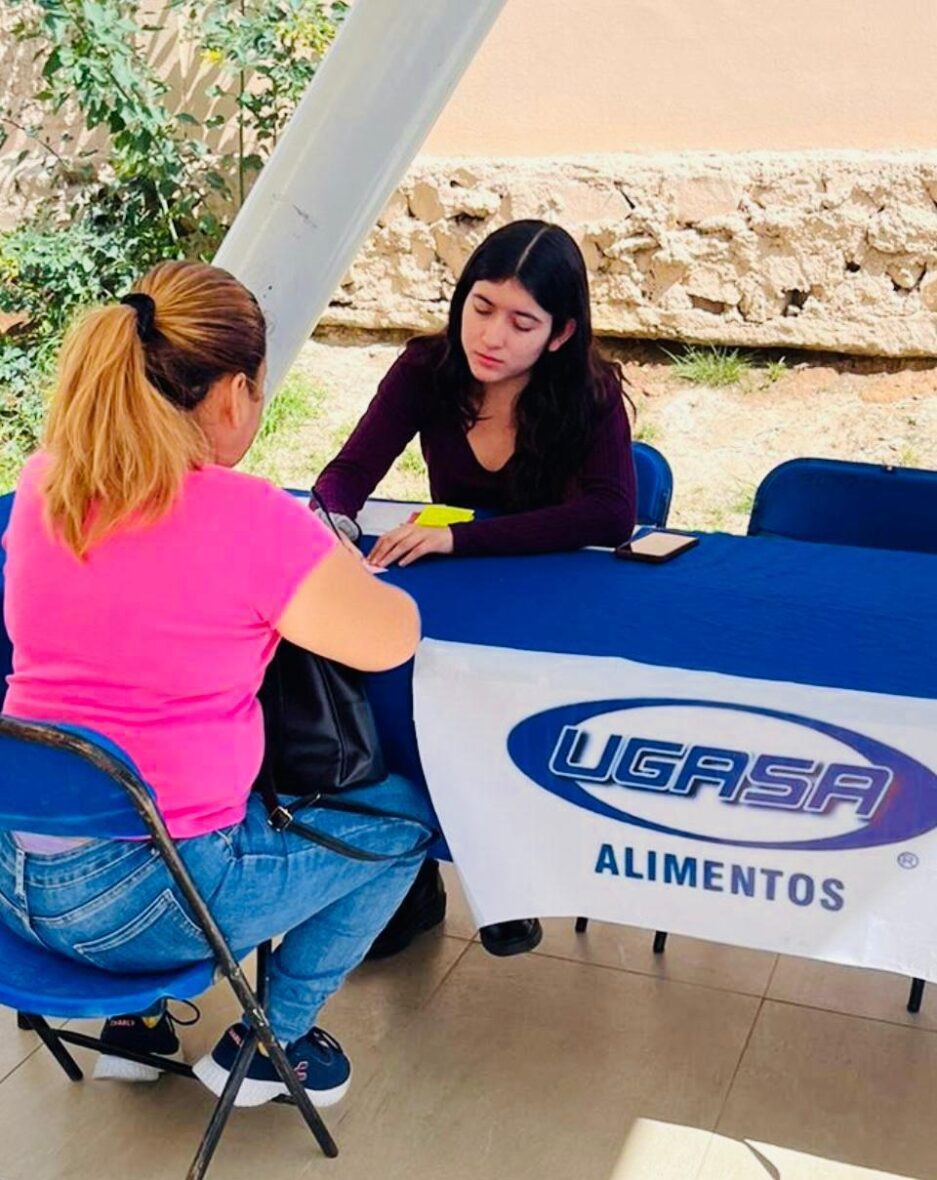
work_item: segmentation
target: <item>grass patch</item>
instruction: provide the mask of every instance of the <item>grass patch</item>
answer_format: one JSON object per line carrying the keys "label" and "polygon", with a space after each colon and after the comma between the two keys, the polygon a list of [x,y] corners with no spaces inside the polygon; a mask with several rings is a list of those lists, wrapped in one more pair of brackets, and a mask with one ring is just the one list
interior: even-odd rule
{"label": "grass patch", "polygon": [[417,440],[413,440],[407,447],[378,486],[377,495],[393,499],[424,501],[429,500],[428,475],[426,465]]}
{"label": "grass patch", "polygon": [[358,418],[346,418],[331,428],[328,435],[331,452],[329,458],[338,453],[353,431],[358,422]]}
{"label": "grass patch", "polygon": [[771,385],[775,383],[788,372],[788,368],[785,358],[783,357],[770,361],[763,367],[763,374],[767,385]]}
{"label": "grass patch", "polygon": [[756,490],[754,484],[749,486],[740,488],[737,493],[731,504],[731,511],[736,514],[749,516],[753,507]]}
{"label": "grass patch", "polygon": [[427,476],[427,469],[425,461],[417,445],[411,443],[399,458],[397,466],[401,471],[409,475],[422,476]]}
{"label": "grass patch", "polygon": [[660,437],[660,429],[658,425],[652,422],[645,422],[637,430],[635,436],[636,441],[651,444]]}
{"label": "grass patch", "polygon": [[722,387],[735,384],[751,373],[752,363],[736,349],[714,346],[709,347],[687,346],[681,355],[664,350],[673,363],[675,374],[681,379],[690,383],[712,387]]}
{"label": "grass patch", "polygon": [[261,424],[253,445],[258,446],[270,441],[284,431],[305,421],[315,413],[315,402],[322,400],[323,394],[299,374],[289,373],[281,390],[266,407]]}
{"label": "grass patch", "polygon": [[281,390],[266,406],[260,428],[251,447],[239,466],[241,470],[265,477],[278,484],[307,486],[316,469],[313,457],[304,453],[304,445],[296,445],[301,429],[320,416],[324,407],[325,393],[299,372],[291,372],[287,377]]}
{"label": "grass patch", "polygon": [[913,468],[917,468],[923,466],[920,457],[915,449],[911,445],[906,445],[900,451],[897,458],[897,465],[902,467]]}
{"label": "grass patch", "polygon": [[[242,469],[262,476],[281,486],[308,487],[341,449],[357,424],[358,417],[343,416],[336,421],[334,404],[329,407],[327,395],[302,373],[291,373],[281,392],[268,407],[261,431],[241,465]],[[428,484],[426,464],[415,440],[407,447],[375,490],[376,496],[422,501],[428,499]]]}

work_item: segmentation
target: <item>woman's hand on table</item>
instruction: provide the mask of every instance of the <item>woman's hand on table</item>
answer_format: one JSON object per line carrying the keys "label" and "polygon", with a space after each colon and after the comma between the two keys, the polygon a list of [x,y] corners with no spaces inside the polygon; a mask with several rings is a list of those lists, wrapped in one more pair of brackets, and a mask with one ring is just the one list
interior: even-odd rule
{"label": "woman's hand on table", "polygon": [[343,533],[337,534],[340,545],[358,564],[362,565],[364,569],[373,574],[382,574],[386,572],[385,568],[377,565],[366,558],[363,552]]}
{"label": "woman's hand on table", "polygon": [[368,560],[374,565],[385,567],[395,563],[406,566],[428,555],[447,555],[453,552],[454,543],[451,529],[447,527],[430,527],[413,524],[405,524],[389,531],[380,537],[368,556]]}

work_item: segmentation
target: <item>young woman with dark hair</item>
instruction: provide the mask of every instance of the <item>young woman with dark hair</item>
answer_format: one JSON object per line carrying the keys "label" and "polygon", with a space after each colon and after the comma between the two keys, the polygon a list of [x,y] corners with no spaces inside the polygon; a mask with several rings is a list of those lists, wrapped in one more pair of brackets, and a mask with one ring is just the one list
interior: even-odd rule
{"label": "young woman with dark hair", "polygon": [[[542,221],[523,219],[497,230],[475,249],[456,285],[445,331],[411,341],[383,379],[372,402],[339,454],[326,467],[314,486],[318,497],[352,539],[358,535],[354,517],[413,436],[420,436],[433,502],[488,510],[496,515],[443,528],[404,524],[381,537],[369,555],[375,565],[408,564],[430,555],[517,555],[617,544],[629,537],[635,521],[635,488],[629,424],[620,368],[600,355],[593,340],[587,272],[581,251],[565,229]],[[418,932],[442,920],[446,901],[437,866],[427,861],[405,903],[371,952],[375,955],[395,953]],[[539,941],[539,924],[530,920],[484,928],[481,939],[492,953],[508,954],[529,949]]]}
{"label": "young woman with dark hair", "polygon": [[446,329],[438,335],[413,339],[382,381],[373,401],[344,446],[318,478],[315,490],[332,513],[347,517],[346,529],[389,468],[413,437],[419,435],[434,502],[495,511],[498,517],[438,529],[406,524],[383,537],[370,555],[377,564],[409,563],[429,554],[526,554],[621,542],[633,529],[635,492],[629,429],[620,368],[600,356],[593,341],[587,273],[580,249],[564,229],[541,221],[514,221],[491,235],[472,254],[454,290]]}

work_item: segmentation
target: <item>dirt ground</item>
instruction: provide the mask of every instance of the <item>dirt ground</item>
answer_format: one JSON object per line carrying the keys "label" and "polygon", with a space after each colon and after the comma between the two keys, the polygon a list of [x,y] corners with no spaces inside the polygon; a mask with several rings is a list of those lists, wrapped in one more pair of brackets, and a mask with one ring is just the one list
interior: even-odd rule
{"label": "dirt ground", "polygon": [[[833,457],[937,469],[937,363],[926,361],[901,362],[811,354],[787,354],[783,370],[763,367],[779,355],[752,357],[753,370],[736,385],[714,389],[680,379],[663,348],[649,343],[605,340],[602,348],[623,363],[636,409],[634,434],[662,450],[674,471],[674,495],[670,522],[673,526],[744,532],[755,489],[765,474],[784,459],[801,456]],[[400,349],[403,341],[332,333],[316,337],[304,349],[295,369],[316,391],[311,415],[278,449],[274,479],[305,485],[341,444]],[[411,447],[380,487],[381,494],[415,499],[426,495],[425,470],[417,448]]]}

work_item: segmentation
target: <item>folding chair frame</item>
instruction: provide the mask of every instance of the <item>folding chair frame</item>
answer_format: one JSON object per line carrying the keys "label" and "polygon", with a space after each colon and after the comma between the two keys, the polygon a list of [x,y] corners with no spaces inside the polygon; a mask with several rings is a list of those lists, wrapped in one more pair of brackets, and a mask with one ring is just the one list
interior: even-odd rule
{"label": "folding chair frame", "polygon": [[[257,990],[252,989],[241,967],[190,876],[145,783],[121,761],[82,736],[0,716],[0,733],[27,742],[62,749],[84,758],[122,787],[142,820],[210,946],[218,968],[231,987],[252,1031],[241,1047],[188,1172],[186,1180],[202,1180],[233,1107],[236,1096],[259,1044],[263,1047],[290,1095],[281,1099],[296,1105],[324,1154],[333,1159],[339,1150],[290,1064],[266,1017],[268,941],[257,948]],[[163,1071],[194,1078],[190,1066],[105,1045],[99,1039],[65,1029],[54,1030],[40,1014],[18,1013],[19,1026],[36,1032],[72,1081],[80,1081],[83,1073],[64,1045],[72,1044],[157,1067]]]}

